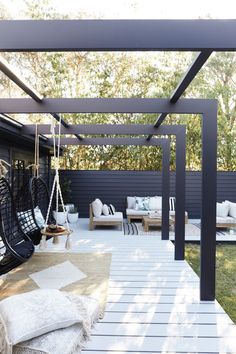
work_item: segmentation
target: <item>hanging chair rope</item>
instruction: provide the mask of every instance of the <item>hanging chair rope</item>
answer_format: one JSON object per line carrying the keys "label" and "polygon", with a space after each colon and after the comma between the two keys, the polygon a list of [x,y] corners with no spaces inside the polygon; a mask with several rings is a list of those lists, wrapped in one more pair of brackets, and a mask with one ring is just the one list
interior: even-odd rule
{"label": "hanging chair rope", "polygon": [[35,128],[35,146],[34,159],[34,163],[27,166],[26,168],[29,169],[31,166],[33,170],[33,176],[37,178],[39,177],[39,169],[40,165],[39,156],[39,140],[38,127],[38,123],[36,123]]}
{"label": "hanging chair rope", "polygon": [[[52,119],[51,126],[51,132],[53,136],[53,144],[54,156],[55,170],[55,174],[52,187],[47,214],[45,222],[45,227],[47,227],[48,222],[53,200],[54,193],[56,192],[56,225],[58,224],[57,219],[57,217],[59,209],[59,200],[60,200],[63,212],[65,216],[66,222],[66,226],[65,235],[67,235],[67,239],[65,245],[66,249],[70,249],[70,231],[66,215],[66,211],[64,203],[60,185],[59,170],[60,145],[61,133],[61,118],[60,116],[59,125],[58,138],[57,145],[57,149],[56,146],[55,121],[53,120]],[[42,236],[42,244],[45,245],[46,241],[46,236]]]}

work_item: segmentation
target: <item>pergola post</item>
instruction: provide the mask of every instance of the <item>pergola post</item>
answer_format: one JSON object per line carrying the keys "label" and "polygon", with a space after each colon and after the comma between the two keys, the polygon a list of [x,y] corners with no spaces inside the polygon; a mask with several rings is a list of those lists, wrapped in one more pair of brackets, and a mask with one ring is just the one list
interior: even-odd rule
{"label": "pergola post", "polygon": [[169,238],[169,206],[170,184],[170,140],[166,139],[165,143],[162,146],[162,240],[168,240]]}
{"label": "pergola post", "polygon": [[216,251],[216,182],[217,160],[217,102],[212,102],[208,110],[204,112],[202,122],[202,199],[201,222],[201,242],[200,246],[201,250],[200,261],[200,267],[201,271],[200,278],[200,299],[204,301],[208,300],[211,301],[215,300],[215,273]]}
{"label": "pergola post", "polygon": [[175,189],[176,197],[175,220],[175,260],[184,260],[185,254],[185,194],[185,177],[186,155],[186,130],[184,126],[183,126],[178,130],[178,134],[176,134],[176,184]]}

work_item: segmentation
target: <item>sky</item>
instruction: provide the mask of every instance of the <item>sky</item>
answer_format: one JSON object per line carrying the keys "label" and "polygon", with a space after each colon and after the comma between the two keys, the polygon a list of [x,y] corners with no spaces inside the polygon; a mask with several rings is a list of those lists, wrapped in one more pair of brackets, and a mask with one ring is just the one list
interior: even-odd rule
{"label": "sky", "polygon": [[[175,19],[173,18],[179,19],[214,18],[236,18],[236,0],[225,0],[223,1],[215,0],[146,0],[51,0],[52,6],[60,13],[65,14],[69,11],[76,19],[76,13],[81,12],[88,14],[83,18],[93,18],[97,17],[107,19]],[[2,0],[5,6],[9,8],[9,9],[16,19],[23,18],[19,11],[23,8],[23,0]]]}

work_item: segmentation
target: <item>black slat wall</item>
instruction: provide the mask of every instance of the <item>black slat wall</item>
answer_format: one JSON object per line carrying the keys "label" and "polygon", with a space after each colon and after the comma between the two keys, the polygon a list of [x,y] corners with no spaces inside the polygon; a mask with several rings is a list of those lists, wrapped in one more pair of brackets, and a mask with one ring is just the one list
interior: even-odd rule
{"label": "black slat wall", "polygon": [[[78,206],[81,217],[88,217],[88,211],[89,203],[96,198],[100,198],[103,203],[114,204],[117,210],[125,212],[127,196],[144,196],[161,195],[161,172],[147,171],[75,171],[73,170],[69,171],[63,170],[60,177],[71,179],[71,188],[73,192],[71,194],[71,202]],[[190,218],[199,218],[201,211],[201,172],[186,172],[186,208]],[[218,172],[217,179],[218,179],[217,188],[217,200],[222,201],[226,199],[236,202],[236,172]],[[171,172],[170,185],[171,195],[175,196],[175,173]]]}

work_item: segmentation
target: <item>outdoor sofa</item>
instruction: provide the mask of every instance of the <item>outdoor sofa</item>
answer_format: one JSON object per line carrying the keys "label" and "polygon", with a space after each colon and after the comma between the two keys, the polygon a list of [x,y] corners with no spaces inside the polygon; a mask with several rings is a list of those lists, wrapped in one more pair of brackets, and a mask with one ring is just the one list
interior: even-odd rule
{"label": "outdoor sofa", "polygon": [[224,201],[224,202],[216,204],[216,227],[219,228],[236,228],[236,203],[231,202],[227,200]]}
{"label": "outdoor sofa", "polygon": [[100,199],[95,199],[89,206],[89,229],[93,231],[95,226],[118,226],[120,230],[122,230],[123,224],[123,213],[121,212],[117,212],[114,207],[115,206],[111,205],[103,204]]}
{"label": "outdoor sofa", "polygon": [[[161,215],[162,205],[162,197],[158,196],[148,197],[144,197],[128,196],[127,199],[127,206],[126,213],[128,222],[131,224],[132,220],[142,219],[143,216],[146,216],[156,211]],[[174,222],[175,218],[175,198],[170,196],[169,201],[169,215]],[[185,212],[185,223],[188,223],[188,214],[189,213]]]}

